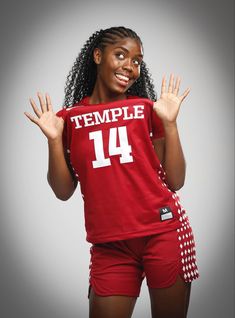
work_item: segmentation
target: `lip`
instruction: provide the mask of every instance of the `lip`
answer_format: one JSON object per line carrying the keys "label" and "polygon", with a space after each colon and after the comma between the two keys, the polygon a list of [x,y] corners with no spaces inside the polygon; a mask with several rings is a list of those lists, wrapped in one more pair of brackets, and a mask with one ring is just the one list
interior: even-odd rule
{"label": "lip", "polygon": [[130,75],[126,73],[119,72],[115,72],[115,76],[117,74],[119,74],[128,78],[129,78],[130,81]]}
{"label": "lip", "polygon": [[[123,74],[118,72],[119,73],[116,73],[114,74],[116,79],[120,85],[124,87],[128,86],[129,82],[130,84],[130,80],[129,76]],[[125,76],[129,78],[129,80],[127,81],[122,80],[117,77],[116,74],[119,74]]]}

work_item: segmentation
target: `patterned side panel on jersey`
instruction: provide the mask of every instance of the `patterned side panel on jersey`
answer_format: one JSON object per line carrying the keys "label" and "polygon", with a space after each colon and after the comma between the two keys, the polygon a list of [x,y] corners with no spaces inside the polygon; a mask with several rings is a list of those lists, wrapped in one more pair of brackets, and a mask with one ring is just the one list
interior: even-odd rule
{"label": "patterned side panel on jersey", "polygon": [[199,274],[196,259],[196,250],[193,232],[189,222],[189,219],[184,208],[183,207],[180,201],[180,199],[176,192],[170,190],[167,185],[166,180],[166,174],[161,164],[158,170],[158,177],[162,182],[162,186],[167,188],[170,193],[171,191],[179,216],[179,220],[181,224],[177,230],[177,234],[179,243],[181,260],[180,269],[181,270],[180,275],[184,278],[185,282],[190,282],[199,277]]}
{"label": "patterned side panel on jersey", "polygon": [[178,211],[180,218],[181,226],[177,230],[178,239],[180,248],[181,259],[180,270],[181,270],[180,275],[184,278],[185,282],[190,282],[199,277],[199,273],[197,264],[196,259],[196,251],[194,237],[189,221],[188,217],[185,210],[180,203],[178,195],[174,192],[173,197],[175,198],[178,205]]}

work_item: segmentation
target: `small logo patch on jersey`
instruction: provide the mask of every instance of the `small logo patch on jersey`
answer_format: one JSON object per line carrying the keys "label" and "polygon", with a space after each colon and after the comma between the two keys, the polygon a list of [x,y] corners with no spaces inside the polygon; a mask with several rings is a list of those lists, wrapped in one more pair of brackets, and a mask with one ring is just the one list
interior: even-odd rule
{"label": "small logo patch on jersey", "polygon": [[159,209],[160,213],[160,215],[161,221],[165,221],[166,220],[171,219],[173,218],[173,214],[170,208],[168,207],[164,207]]}

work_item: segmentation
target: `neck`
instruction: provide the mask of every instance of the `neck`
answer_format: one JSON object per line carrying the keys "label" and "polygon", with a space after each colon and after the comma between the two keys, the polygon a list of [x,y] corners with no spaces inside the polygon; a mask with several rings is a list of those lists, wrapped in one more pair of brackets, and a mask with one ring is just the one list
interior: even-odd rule
{"label": "neck", "polygon": [[127,98],[127,95],[124,93],[114,93],[105,91],[103,88],[99,87],[99,84],[96,82],[95,86],[91,95],[89,99],[89,103],[92,104],[96,104],[113,102],[114,101],[123,100]]}

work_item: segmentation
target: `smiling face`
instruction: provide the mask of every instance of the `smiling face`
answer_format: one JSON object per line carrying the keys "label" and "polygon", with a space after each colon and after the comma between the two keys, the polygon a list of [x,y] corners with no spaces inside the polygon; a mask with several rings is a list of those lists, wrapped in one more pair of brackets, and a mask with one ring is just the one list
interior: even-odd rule
{"label": "smiling face", "polygon": [[113,97],[115,96],[124,97],[126,92],[140,76],[140,65],[143,58],[143,53],[141,45],[137,40],[130,38],[124,38],[126,39],[121,39],[114,44],[108,44],[102,52],[99,48],[95,48],[94,53],[94,60],[97,65],[97,77],[95,86],[94,90],[99,90],[99,95],[104,95],[108,97]]}

